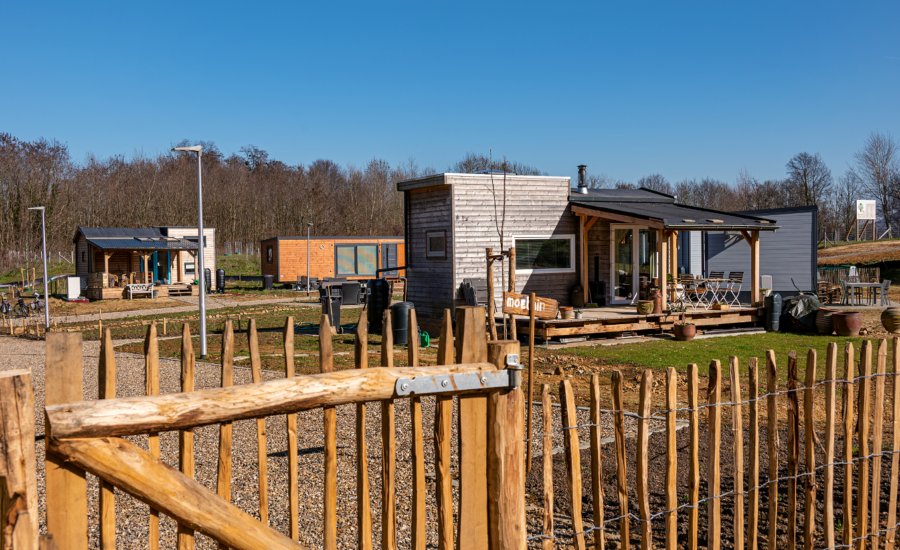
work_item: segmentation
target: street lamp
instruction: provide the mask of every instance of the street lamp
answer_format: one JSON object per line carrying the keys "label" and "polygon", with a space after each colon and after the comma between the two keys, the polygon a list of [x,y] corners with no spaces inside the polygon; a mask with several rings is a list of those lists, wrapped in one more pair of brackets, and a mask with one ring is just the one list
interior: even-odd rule
{"label": "street lamp", "polygon": [[200,283],[199,304],[200,344],[200,358],[205,358],[207,354],[206,311],[206,307],[205,296],[206,292],[204,262],[205,243],[203,223],[202,188],[202,166],[201,162],[202,150],[202,145],[196,145],[187,147],[175,147],[171,151],[188,152],[192,152],[197,154],[198,162],[198,240],[197,269]]}
{"label": "street lamp", "polygon": [[43,273],[44,297],[45,329],[49,329],[49,309],[48,286],[47,253],[45,223],[45,207],[41,206],[37,207],[28,208],[28,210],[41,210],[42,230],[43,256]]}
{"label": "street lamp", "polygon": [[311,222],[307,222],[307,285],[307,298],[310,294],[310,229],[313,224]]}

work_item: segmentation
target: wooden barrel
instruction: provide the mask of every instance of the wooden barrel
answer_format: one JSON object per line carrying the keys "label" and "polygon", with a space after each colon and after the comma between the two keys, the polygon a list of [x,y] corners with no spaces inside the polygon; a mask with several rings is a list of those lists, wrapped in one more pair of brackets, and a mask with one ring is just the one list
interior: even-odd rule
{"label": "wooden barrel", "polygon": [[818,333],[829,335],[833,333],[835,329],[833,323],[833,314],[838,310],[835,308],[819,308],[816,318],[816,324]]}

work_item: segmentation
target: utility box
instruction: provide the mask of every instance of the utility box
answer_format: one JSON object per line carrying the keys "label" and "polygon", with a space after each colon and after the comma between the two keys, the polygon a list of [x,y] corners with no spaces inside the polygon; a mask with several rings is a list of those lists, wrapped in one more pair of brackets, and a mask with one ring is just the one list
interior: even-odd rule
{"label": "utility box", "polygon": [[67,282],[67,300],[73,300],[77,299],[81,296],[82,286],[82,278],[80,277],[69,276],[66,280]]}

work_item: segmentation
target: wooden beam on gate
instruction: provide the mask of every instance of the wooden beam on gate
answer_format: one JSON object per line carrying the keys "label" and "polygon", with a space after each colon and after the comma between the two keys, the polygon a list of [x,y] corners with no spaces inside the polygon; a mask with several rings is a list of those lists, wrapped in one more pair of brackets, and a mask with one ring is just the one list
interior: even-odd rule
{"label": "wooden beam on gate", "polygon": [[617,213],[612,213],[574,205],[570,207],[572,212],[576,214],[582,214],[625,223],[635,224],[648,227],[652,229],[663,229],[663,224],[662,220],[657,220],[640,218]]}
{"label": "wooden beam on gate", "polygon": [[304,547],[277,531],[268,527],[223,499],[201,484],[166,464],[130,442],[117,438],[48,440],[49,450],[56,455],[113,485],[194,530],[204,534],[235,550],[250,550],[258,548],[297,550]]}
{"label": "wooden beam on gate", "polygon": [[[93,437],[111,437],[188,429],[201,426],[298,412],[321,407],[390,399],[395,397],[395,383],[401,378],[458,374],[496,370],[490,362],[473,362],[464,364],[419,367],[354,369],[274,380],[251,384],[153,396],[124,397],[115,399],[60,403],[45,408],[48,422],[56,438]],[[448,395],[485,391],[478,389],[470,391],[448,392]]]}

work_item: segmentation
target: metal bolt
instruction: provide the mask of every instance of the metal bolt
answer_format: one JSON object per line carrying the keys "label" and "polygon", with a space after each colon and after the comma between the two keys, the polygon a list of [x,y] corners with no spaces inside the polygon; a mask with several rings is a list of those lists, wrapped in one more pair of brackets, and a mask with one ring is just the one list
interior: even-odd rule
{"label": "metal bolt", "polygon": [[403,383],[401,386],[401,390],[404,391],[408,390],[409,386],[407,383]]}
{"label": "metal bolt", "polygon": [[484,376],[482,376],[480,382],[481,380],[481,384],[486,384],[487,382],[487,378]]}
{"label": "metal bolt", "polygon": [[445,379],[441,382],[441,386],[446,388],[447,387],[449,386],[449,381]]}

